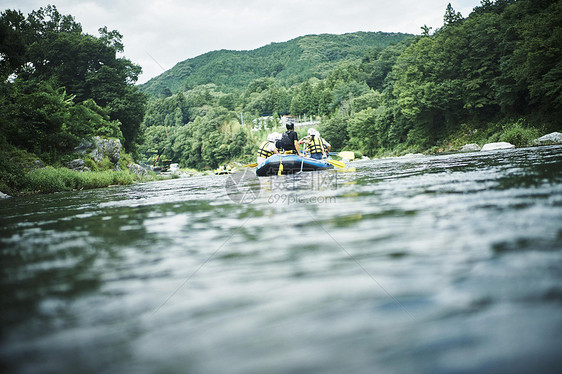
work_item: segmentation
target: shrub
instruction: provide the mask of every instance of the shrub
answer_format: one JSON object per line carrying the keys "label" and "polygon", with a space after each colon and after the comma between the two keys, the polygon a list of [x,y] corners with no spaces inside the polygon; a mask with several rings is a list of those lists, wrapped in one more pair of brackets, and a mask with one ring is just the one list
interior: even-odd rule
{"label": "shrub", "polygon": [[106,155],[98,164],[99,170],[104,171],[110,170],[113,169],[114,165],[109,159]]}
{"label": "shrub", "polygon": [[85,158],[84,161],[84,166],[89,168],[92,171],[97,171],[98,169],[98,167],[94,160],[93,160],[90,158]]}
{"label": "shrub", "polygon": [[47,193],[50,192],[63,191],[67,189],[61,176],[55,168],[49,166],[42,169],[31,170],[24,178],[24,188],[31,192],[43,192]]}
{"label": "shrub", "polygon": [[521,119],[516,122],[503,127],[503,132],[499,136],[499,140],[505,142],[511,143],[517,147],[523,147],[532,145],[533,140],[539,137],[539,133],[538,129],[527,127]]}
{"label": "shrub", "polygon": [[134,159],[133,158],[130,154],[122,152],[121,155],[119,162],[118,162],[121,169],[126,170],[132,162],[133,163],[134,163]]}

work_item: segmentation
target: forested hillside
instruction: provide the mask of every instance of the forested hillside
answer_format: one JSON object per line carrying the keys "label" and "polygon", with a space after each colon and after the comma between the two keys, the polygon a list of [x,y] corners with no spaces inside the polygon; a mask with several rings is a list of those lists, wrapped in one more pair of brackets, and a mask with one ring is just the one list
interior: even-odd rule
{"label": "forested hillside", "polygon": [[483,0],[467,18],[448,5],[444,11],[443,26],[436,30],[423,26],[419,36],[364,32],[342,35],[315,35],[298,38],[285,43],[274,43],[252,51],[215,51],[181,63],[141,87],[152,96],[148,100],[135,83],[141,67],[117,55],[123,48],[120,33],[101,28],[99,37],[85,34],[73,17],[59,14],[55,7],[43,8],[26,16],[17,11],[5,10],[0,17],[0,171],[4,185],[21,183],[22,168],[14,166],[23,157],[19,150],[50,164],[62,165],[73,158],[74,146],[96,135],[118,139],[141,160],[152,160],[165,148],[162,158],[196,169],[208,169],[233,161],[254,160],[257,144],[276,128],[281,113],[320,121],[319,129],[335,150],[352,150],[371,156],[419,152],[438,152],[459,149],[463,144],[507,141],[519,146],[527,146],[535,138],[550,131],[562,131],[562,0]]}
{"label": "forested hillside", "polygon": [[360,61],[366,50],[374,48],[383,48],[401,41],[410,35],[397,33],[367,32],[357,32],[343,35],[324,34],[303,36],[283,43],[273,43],[251,51],[241,51],[223,50],[210,52],[197,57],[180,62],[172,68],[141,86],[142,90],[154,96],[165,96],[190,89],[203,84],[215,84],[222,92],[231,92],[245,89],[252,81],[259,78],[274,77],[279,84],[289,86],[300,83],[312,77],[323,78],[342,61]]}
{"label": "forested hillside", "polygon": [[[250,131],[259,116],[287,113],[321,120],[320,130],[336,150],[351,149],[370,156],[411,152],[433,152],[454,150],[469,142],[509,141],[517,146],[524,146],[543,133],[562,130],[562,2],[558,0],[484,0],[468,17],[464,17],[449,5],[444,10],[444,24],[438,31],[422,26],[420,36],[404,38],[400,35],[389,36],[387,45],[371,48],[366,41],[352,47],[342,40],[367,37],[382,38],[384,34],[359,33],[342,36],[310,36],[296,39],[284,45],[273,44],[250,52],[219,51],[186,61],[146,86],[161,97],[150,99],[145,117],[146,141],[142,150],[147,157],[166,146],[165,157],[187,166],[198,168],[211,167],[242,157],[251,158],[259,141],[265,137],[268,130]],[[155,86],[159,82],[174,82],[169,91]],[[330,65],[330,56],[349,56],[340,59]],[[251,76],[264,75],[244,85]],[[213,68],[202,61],[217,63],[218,67]]]}

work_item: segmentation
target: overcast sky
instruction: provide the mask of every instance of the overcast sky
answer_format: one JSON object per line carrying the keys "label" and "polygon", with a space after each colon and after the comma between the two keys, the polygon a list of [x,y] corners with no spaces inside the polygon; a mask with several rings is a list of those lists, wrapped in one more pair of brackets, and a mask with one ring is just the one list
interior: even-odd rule
{"label": "overcast sky", "polygon": [[60,13],[73,15],[86,32],[98,36],[97,30],[103,26],[117,30],[124,36],[125,56],[144,69],[138,83],[145,82],[182,61],[210,51],[222,49],[239,50],[251,50],[275,42],[283,42],[302,35],[328,33],[339,34],[360,31],[398,32],[420,34],[420,27],[426,24],[434,29],[442,26],[446,6],[450,2],[455,10],[461,12],[464,17],[468,16],[474,7],[480,5],[480,0],[270,0],[94,0],[87,1],[74,0],[0,0],[0,10],[17,9],[26,14],[50,3],[56,5]]}

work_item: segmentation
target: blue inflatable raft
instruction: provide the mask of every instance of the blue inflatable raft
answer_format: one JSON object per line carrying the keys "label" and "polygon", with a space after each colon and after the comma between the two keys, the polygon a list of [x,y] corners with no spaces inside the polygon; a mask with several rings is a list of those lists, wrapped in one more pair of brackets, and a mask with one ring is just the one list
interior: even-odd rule
{"label": "blue inflatable raft", "polygon": [[257,176],[264,176],[277,175],[280,167],[282,164],[282,174],[290,174],[302,171],[315,171],[335,168],[334,166],[325,160],[318,160],[311,158],[290,154],[292,155],[273,155],[257,166],[256,173]]}

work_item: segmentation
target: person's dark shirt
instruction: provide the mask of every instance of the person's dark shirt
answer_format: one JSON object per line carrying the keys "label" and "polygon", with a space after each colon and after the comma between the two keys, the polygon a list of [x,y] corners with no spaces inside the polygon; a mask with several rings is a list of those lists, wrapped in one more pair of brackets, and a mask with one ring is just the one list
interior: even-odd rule
{"label": "person's dark shirt", "polygon": [[283,146],[284,150],[291,150],[296,151],[295,144],[294,142],[299,140],[298,138],[298,134],[293,130],[287,130],[283,135],[284,138],[286,135],[286,139],[283,139]]}

